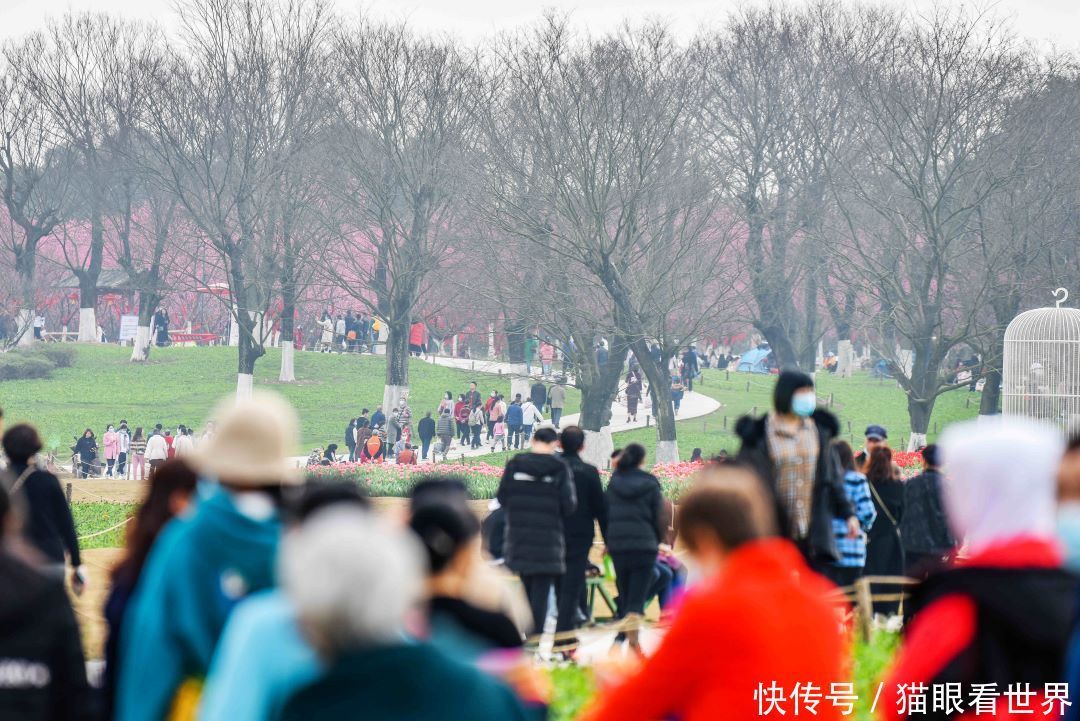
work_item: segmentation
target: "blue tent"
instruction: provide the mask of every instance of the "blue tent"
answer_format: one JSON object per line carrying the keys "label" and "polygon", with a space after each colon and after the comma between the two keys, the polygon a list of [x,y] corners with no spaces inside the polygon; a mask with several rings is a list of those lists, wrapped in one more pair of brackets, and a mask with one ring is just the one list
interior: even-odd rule
{"label": "blue tent", "polygon": [[762,374],[767,374],[771,372],[768,364],[768,360],[772,353],[771,349],[767,348],[754,348],[743,353],[738,362],[737,371]]}

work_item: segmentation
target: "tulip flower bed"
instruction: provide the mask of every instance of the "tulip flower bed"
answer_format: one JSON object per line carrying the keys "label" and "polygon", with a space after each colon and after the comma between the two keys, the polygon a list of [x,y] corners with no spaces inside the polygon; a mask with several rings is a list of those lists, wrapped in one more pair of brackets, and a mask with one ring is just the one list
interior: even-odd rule
{"label": "tulip flower bed", "polygon": [[[328,481],[347,481],[359,484],[371,497],[407,497],[417,481],[435,475],[461,477],[466,483],[471,497],[475,499],[485,499],[494,497],[503,471],[502,467],[481,462],[447,463],[436,465],[396,465],[377,463],[344,463],[308,468],[309,476]],[[703,467],[701,463],[680,462],[671,464],[659,464],[650,469],[658,478],[666,496],[677,501],[694,476]],[[610,474],[602,471],[601,476],[606,481]]]}

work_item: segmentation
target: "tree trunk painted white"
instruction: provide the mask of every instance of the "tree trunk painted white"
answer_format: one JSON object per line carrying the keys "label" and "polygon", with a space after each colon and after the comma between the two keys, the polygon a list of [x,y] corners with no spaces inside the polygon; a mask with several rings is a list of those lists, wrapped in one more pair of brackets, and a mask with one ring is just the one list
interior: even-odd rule
{"label": "tree trunk painted white", "polygon": [[139,325],[134,340],[133,351],[130,360],[132,362],[144,362],[148,360],[149,351],[151,340],[151,330],[150,326]]}
{"label": "tree trunk painted white", "polygon": [[493,359],[496,357],[494,323],[488,323],[488,349],[487,354],[489,359]]}
{"label": "tree trunk painted white", "polygon": [[236,399],[238,402],[251,398],[253,390],[253,374],[238,373],[237,378]]}
{"label": "tree trunk painted white", "polygon": [[838,344],[836,377],[841,378],[849,378],[852,376],[854,363],[854,353],[852,344],[850,340],[840,340]]}
{"label": "tree trunk painted white", "polygon": [[511,381],[510,396],[507,400],[507,406],[513,400],[517,394],[521,395],[522,400],[529,398],[530,389],[529,378],[518,376],[512,376]]}
{"label": "tree trunk painted white", "polygon": [[295,351],[293,341],[289,340],[282,340],[280,344],[281,348],[281,364],[279,378],[279,382],[295,382],[294,361],[294,355]]}
{"label": "tree trunk painted white", "polygon": [[452,357],[457,359],[458,355],[458,337],[456,333],[452,338]]}
{"label": "tree trunk painted white", "polygon": [[23,308],[18,311],[16,333],[18,337],[17,346],[22,347],[32,346],[35,340],[33,330],[34,310],[29,308]]}
{"label": "tree trunk painted white", "polygon": [[234,303],[230,316],[229,337],[228,343],[230,347],[239,347],[239,325],[236,319],[235,315],[238,311]]}
{"label": "tree trunk painted white", "polygon": [[678,440],[668,440],[666,441],[657,441],[655,456],[655,463],[675,463],[679,462]]}
{"label": "tree trunk painted white", "polygon": [[97,331],[96,313],[95,308],[80,308],[79,315],[79,328],[78,341],[82,342],[97,343],[101,341]]}
{"label": "tree trunk painted white", "polygon": [[912,432],[908,443],[907,450],[909,452],[917,450],[926,446],[927,437],[925,433],[920,433]]}
{"label": "tree trunk painted white", "polygon": [[610,463],[610,457],[614,447],[610,426],[605,426],[600,431],[584,430],[585,440],[584,448],[581,454],[582,459],[602,470],[607,469]]}

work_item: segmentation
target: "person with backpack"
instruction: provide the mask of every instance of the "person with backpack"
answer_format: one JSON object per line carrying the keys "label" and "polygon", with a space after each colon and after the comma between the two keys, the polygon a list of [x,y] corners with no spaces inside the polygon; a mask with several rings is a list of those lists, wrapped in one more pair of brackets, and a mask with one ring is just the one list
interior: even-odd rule
{"label": "person with backpack", "polygon": [[436,448],[436,454],[441,452],[444,460],[447,458],[454,435],[455,425],[451,408],[445,407],[436,423],[435,433],[439,439],[439,447]]}
{"label": "person with backpack", "polygon": [[371,429],[371,434],[367,439],[363,448],[362,456],[362,460],[366,462],[376,462],[382,460],[385,454],[385,444],[382,435],[382,431],[379,427],[375,426]]}
{"label": "person with backpack", "polygon": [[544,421],[540,408],[534,404],[531,398],[521,406],[522,418],[522,434],[526,442],[532,438],[534,428]]}
{"label": "person with backpack", "polygon": [[506,513],[506,529],[503,549],[507,566],[520,577],[532,612],[534,634],[542,632],[551,593],[566,570],[564,520],[578,505],[570,470],[564,461],[555,455],[557,434],[553,428],[541,428],[535,433],[529,451],[515,455],[506,463],[495,498]]}
{"label": "person with backpack", "polygon": [[477,404],[470,412],[469,417],[469,425],[471,432],[471,448],[475,450],[480,448],[482,444],[481,437],[481,432],[485,423],[483,407]]}

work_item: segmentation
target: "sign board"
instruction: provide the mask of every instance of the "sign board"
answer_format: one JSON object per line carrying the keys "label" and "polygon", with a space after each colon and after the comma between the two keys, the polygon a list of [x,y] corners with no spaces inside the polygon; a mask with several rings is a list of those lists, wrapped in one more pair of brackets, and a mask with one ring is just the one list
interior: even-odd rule
{"label": "sign board", "polygon": [[120,320],[118,340],[122,343],[135,338],[137,333],[138,321],[138,315],[121,315]]}

